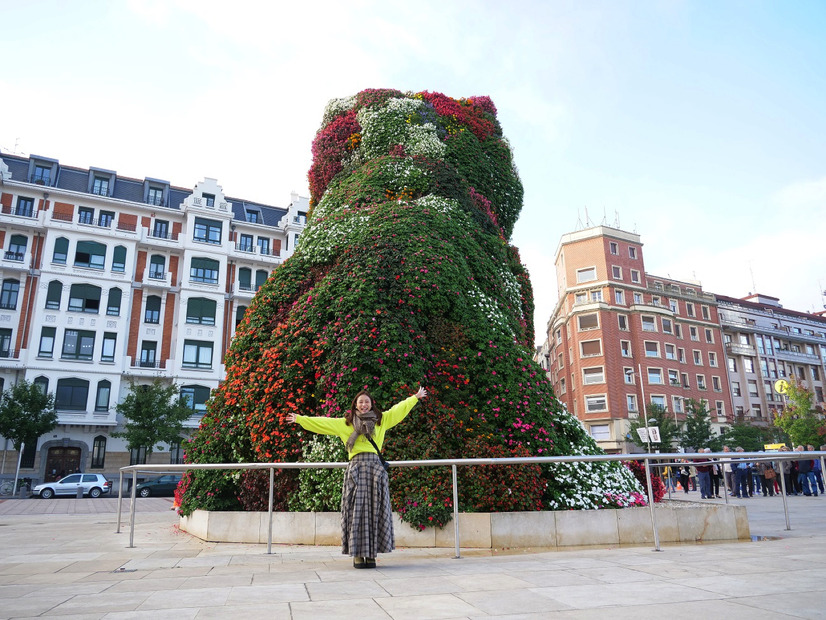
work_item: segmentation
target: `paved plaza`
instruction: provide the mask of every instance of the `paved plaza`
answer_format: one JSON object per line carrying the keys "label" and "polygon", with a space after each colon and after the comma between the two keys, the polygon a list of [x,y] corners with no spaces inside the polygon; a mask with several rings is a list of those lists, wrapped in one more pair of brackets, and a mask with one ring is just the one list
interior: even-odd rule
{"label": "paved plaza", "polygon": [[[716,618],[756,620],[762,618],[823,618],[826,614],[826,497],[789,497],[791,531],[786,531],[781,498],[731,499],[748,507],[752,535],[763,539],[752,542],[664,546],[660,553],[650,547],[594,547],[559,551],[462,549],[462,559],[455,559],[453,549],[403,549],[381,556],[376,570],[356,570],[337,548],[276,545],[268,556],[265,545],[206,543],[178,530],[170,499],[138,499],[134,547],[129,549],[128,504],[125,500],[122,532],[116,533],[117,499],[0,500],[0,618],[56,617],[93,619],[160,618],[373,619],[470,618],[474,619],[571,618]],[[696,500],[698,493],[676,498]]]}

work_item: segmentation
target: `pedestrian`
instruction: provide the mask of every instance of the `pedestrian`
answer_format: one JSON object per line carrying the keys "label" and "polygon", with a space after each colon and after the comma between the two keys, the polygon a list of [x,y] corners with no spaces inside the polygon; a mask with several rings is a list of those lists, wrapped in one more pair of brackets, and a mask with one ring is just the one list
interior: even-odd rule
{"label": "pedestrian", "polygon": [[[729,495],[735,495],[735,484],[734,475],[735,463],[729,460],[724,460],[722,467],[724,468],[725,484],[726,487],[729,491]],[[731,453],[731,448],[727,445],[723,445],[723,453]]]}
{"label": "pedestrian", "polygon": [[764,496],[774,496],[774,486],[776,474],[771,461],[759,461],[757,465],[759,474],[762,484],[762,491]]}
{"label": "pedestrian", "polygon": [[[721,498],[720,493],[720,485],[722,477],[722,465],[718,461],[718,459],[712,459],[713,462],[711,479],[713,495],[716,498]],[[711,448],[707,448],[705,452],[711,452]]]}
{"label": "pedestrian", "polygon": [[[700,460],[695,460],[697,474],[701,495],[701,499],[712,499],[711,480],[711,475],[713,466],[709,459],[702,459]],[[710,449],[706,448],[704,449],[700,449],[700,452],[710,452]]]}
{"label": "pedestrian", "polygon": [[[818,496],[818,490],[815,475],[813,469],[813,460],[808,458],[804,458],[797,461],[798,469],[798,478],[801,491],[805,496]],[[796,448],[796,451],[803,453],[805,447],[801,445]]]}
{"label": "pedestrian", "polygon": [[337,436],[343,441],[347,450],[349,462],[343,483],[341,507],[342,554],[353,556],[354,568],[375,568],[377,553],[390,553],[395,547],[389,488],[389,477],[380,454],[386,431],[400,423],[420,400],[427,396],[427,391],[421,386],[416,393],[383,412],[370,394],[364,390],[358,393],[343,418],[311,417],[289,413],[284,420],[289,423],[297,423],[305,429],[320,434]]}
{"label": "pedestrian", "polygon": [[[749,462],[743,459],[735,463],[735,497],[742,498],[746,498],[750,497],[748,481],[751,476]],[[735,450],[735,452],[744,452],[743,448],[738,446]]]}
{"label": "pedestrian", "polygon": [[[814,472],[817,484],[821,494],[824,494],[824,484],[822,468],[822,462],[821,458],[814,458]],[[826,451],[826,445],[822,445],[824,446],[820,446],[820,451]],[[813,446],[809,444],[808,449],[810,450],[814,450]]]}
{"label": "pedestrian", "polygon": [[685,493],[688,494],[689,490],[689,486],[690,468],[685,460],[683,458],[682,463],[679,467],[679,473],[680,483]]}

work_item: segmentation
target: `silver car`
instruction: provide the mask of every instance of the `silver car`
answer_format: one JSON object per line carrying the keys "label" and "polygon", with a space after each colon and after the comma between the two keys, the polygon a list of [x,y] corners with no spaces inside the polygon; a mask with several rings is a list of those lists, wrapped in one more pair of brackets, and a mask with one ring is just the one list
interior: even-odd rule
{"label": "silver car", "polygon": [[101,474],[75,473],[67,476],[57,481],[37,485],[33,488],[32,493],[44,499],[48,499],[56,495],[76,496],[78,488],[82,487],[82,495],[94,498],[100,497],[103,494],[108,494],[111,489],[112,483]]}

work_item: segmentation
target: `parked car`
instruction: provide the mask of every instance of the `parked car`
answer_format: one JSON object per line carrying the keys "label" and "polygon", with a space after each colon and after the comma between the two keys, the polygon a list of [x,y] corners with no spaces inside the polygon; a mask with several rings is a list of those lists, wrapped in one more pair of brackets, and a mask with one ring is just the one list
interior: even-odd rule
{"label": "parked car", "polygon": [[167,474],[159,477],[155,479],[144,482],[137,485],[136,490],[137,495],[141,497],[160,496],[172,496],[182,476],[181,474]]}
{"label": "parked car", "polygon": [[113,483],[100,474],[76,473],[67,476],[57,481],[36,485],[32,491],[33,495],[38,496],[44,499],[48,499],[56,495],[76,496],[78,487],[82,487],[84,496],[95,498],[99,497],[103,494],[109,494]]}

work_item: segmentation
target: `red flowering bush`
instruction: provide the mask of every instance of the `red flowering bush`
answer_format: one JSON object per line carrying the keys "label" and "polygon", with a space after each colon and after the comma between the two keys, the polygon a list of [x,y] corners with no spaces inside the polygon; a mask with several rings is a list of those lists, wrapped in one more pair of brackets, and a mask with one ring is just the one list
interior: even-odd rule
{"label": "red flowering bush", "polygon": [[[642,487],[647,498],[648,488],[645,471],[645,467],[643,461],[628,461],[623,463],[634,475]],[[652,492],[654,502],[660,502],[666,493],[666,489],[660,477],[656,476],[652,476],[653,481]]]}
{"label": "red flowering bush", "polygon": [[[212,395],[199,431],[187,448],[188,462],[297,461],[311,435],[283,421],[288,413],[341,416],[358,390],[368,388],[384,409],[413,393],[420,383],[432,394],[388,435],[383,451],[388,460],[599,453],[579,422],[560,407],[541,368],[531,360],[533,297],[528,274],[508,239],[521,207],[522,188],[489,98],[455,99],[436,93],[403,94],[392,90],[372,90],[329,104],[313,147],[314,161],[309,174],[315,207],[295,253],[273,273],[254,299],[225,358],[227,378]],[[460,468],[460,509],[465,510],[536,510],[544,508],[593,508],[604,505],[606,492],[624,499],[640,489],[630,472],[619,464],[590,464],[586,467],[490,466]],[[442,524],[453,506],[449,468],[403,468],[391,470],[392,505],[415,525]],[[182,512],[209,505],[259,507],[264,489],[259,477],[200,473],[189,478],[180,498]],[[325,481],[323,476],[292,487],[287,476],[276,491],[278,504],[312,505],[302,493]]]}

